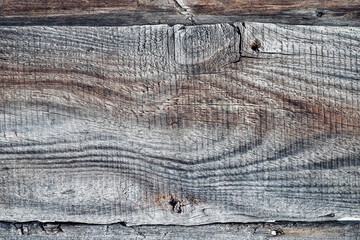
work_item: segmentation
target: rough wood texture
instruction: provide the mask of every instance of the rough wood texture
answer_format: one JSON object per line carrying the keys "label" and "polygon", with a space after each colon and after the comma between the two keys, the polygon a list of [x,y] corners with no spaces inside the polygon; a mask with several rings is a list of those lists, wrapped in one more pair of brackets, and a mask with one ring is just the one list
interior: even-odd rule
{"label": "rough wood texture", "polygon": [[335,25],[343,25],[360,26],[360,0],[354,0],[251,0],[132,0],[34,0],[0,0],[0,25],[102,25],[113,26],[117,25],[152,24],[164,23],[169,24],[196,24],[244,21],[253,21],[298,24]]}
{"label": "rough wood texture", "polygon": [[127,227],[121,224],[103,225],[91,225],[64,223],[43,223],[31,222],[29,223],[0,223],[0,239],[75,239],[163,239],[214,239],[255,240],[270,239],[274,237],[279,237],[286,240],[304,239],[319,240],[334,240],[345,239],[354,240],[360,238],[360,223],[337,223],[333,222],[317,223],[270,223],[248,224],[217,224],[187,227],[181,226],[139,226]]}
{"label": "rough wood texture", "polygon": [[0,27],[0,115],[0,153],[0,219],[8,221],[69,221],[95,223],[125,222],[131,224],[173,224],[188,225],[218,222],[285,220],[313,220],[318,221],[360,216],[360,144],[359,73],[360,29],[349,27],[313,27],[250,23],[185,27],[178,25],[171,27],[165,25],[134,27]]}

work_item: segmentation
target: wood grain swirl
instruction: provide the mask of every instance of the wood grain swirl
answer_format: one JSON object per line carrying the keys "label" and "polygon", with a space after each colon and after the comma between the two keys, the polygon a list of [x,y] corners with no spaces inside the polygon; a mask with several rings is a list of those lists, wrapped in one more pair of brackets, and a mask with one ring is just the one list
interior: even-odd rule
{"label": "wood grain swirl", "polygon": [[130,225],[147,224],[172,224],[189,225],[218,222],[285,220],[326,220],[360,216],[359,158],[360,154],[359,64],[360,30],[354,27],[315,27],[246,23],[193,26],[167,25],[125,27],[0,27],[0,173],[0,219],[12,221],[66,221],[98,223],[125,222]]}

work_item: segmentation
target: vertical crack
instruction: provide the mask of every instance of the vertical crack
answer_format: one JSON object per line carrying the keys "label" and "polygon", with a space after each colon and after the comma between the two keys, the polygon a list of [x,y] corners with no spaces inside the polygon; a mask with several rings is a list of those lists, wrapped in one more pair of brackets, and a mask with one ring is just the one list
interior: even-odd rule
{"label": "vertical crack", "polygon": [[239,51],[239,56],[237,60],[232,62],[232,63],[236,63],[239,62],[242,56],[242,40],[241,31],[239,27],[232,23],[229,23],[229,25],[233,27],[235,31],[239,36],[239,41],[238,45]]}
{"label": "vertical crack", "polygon": [[180,4],[177,0],[170,0],[173,2],[174,6],[177,11],[177,12],[186,17],[186,20],[191,22],[192,25],[195,25],[196,23],[194,19],[194,15],[187,9]]}

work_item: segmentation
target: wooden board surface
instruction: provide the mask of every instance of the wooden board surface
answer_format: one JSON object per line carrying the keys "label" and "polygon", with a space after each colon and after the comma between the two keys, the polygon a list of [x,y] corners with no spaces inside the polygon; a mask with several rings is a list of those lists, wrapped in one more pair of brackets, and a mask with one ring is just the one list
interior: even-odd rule
{"label": "wooden board surface", "polygon": [[119,25],[152,24],[198,24],[243,21],[251,21],[296,24],[339,25],[360,26],[360,0],[294,0],[290,1],[282,0],[160,0],[123,0],[119,1],[111,0],[36,0],[29,1],[24,0],[0,0],[0,25],[86,25],[90,26],[99,25],[115,26]]}
{"label": "wooden board surface", "polygon": [[237,240],[241,239],[258,240],[273,239],[273,237],[289,240],[301,239],[318,240],[337,240],[341,239],[346,240],[360,239],[360,223],[337,223],[333,222],[299,223],[274,223],[230,224],[214,224],[208,225],[187,227],[181,226],[138,226],[128,227],[121,224],[101,225],[92,225],[68,223],[45,223],[31,222],[29,223],[0,223],[0,239],[52,239],[152,239],[169,239],[232,239]]}
{"label": "wooden board surface", "polygon": [[168,25],[124,27],[0,27],[0,133],[0,219],[6,221],[51,221],[99,223],[124,222],[128,225],[151,224],[195,225],[204,223],[282,220],[310,220],[321,221],[360,216],[360,144],[359,73],[360,29],[352,27],[321,27],[247,23],[194,26]]}

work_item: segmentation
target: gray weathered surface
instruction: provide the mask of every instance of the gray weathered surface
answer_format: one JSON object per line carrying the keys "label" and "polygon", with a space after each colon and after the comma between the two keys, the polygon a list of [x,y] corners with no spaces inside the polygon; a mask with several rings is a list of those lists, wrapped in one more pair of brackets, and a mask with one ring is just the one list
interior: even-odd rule
{"label": "gray weathered surface", "polygon": [[313,27],[250,23],[187,27],[162,25],[135,27],[0,27],[0,133],[0,219],[8,221],[72,221],[92,223],[125,222],[129,225],[150,224],[172,224],[189,225],[218,222],[285,220],[313,220],[318,221],[360,216],[360,146],[359,71],[360,29],[351,27]]}
{"label": "gray weathered surface", "polygon": [[0,238],[9,239],[94,239],[169,239],[243,239],[256,240],[269,239],[276,237],[287,240],[303,239],[320,240],[336,240],[340,239],[345,240],[354,240],[360,238],[360,223],[338,223],[334,222],[314,223],[286,223],[230,224],[216,224],[186,227],[182,226],[138,226],[128,227],[121,224],[103,225],[91,225],[64,223],[40,223],[32,222],[30,223],[0,223]]}

